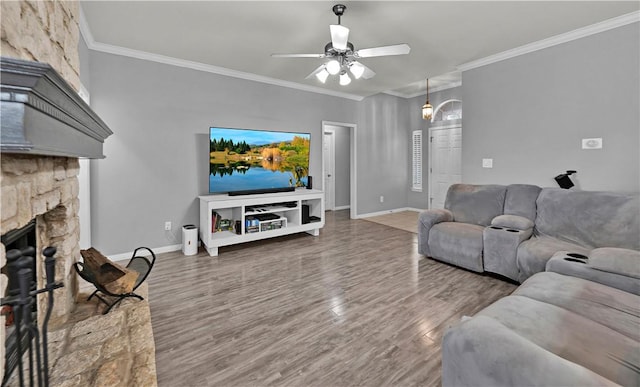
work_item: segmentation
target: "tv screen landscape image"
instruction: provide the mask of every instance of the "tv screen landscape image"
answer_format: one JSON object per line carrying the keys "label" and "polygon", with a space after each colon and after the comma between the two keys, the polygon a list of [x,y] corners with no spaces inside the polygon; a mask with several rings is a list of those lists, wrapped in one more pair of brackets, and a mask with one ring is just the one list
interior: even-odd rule
{"label": "tv screen landscape image", "polygon": [[310,134],[306,133],[285,132],[266,130],[243,129],[210,127],[210,156],[209,193],[230,193],[246,191],[274,190],[299,187],[303,187],[307,185],[309,166]]}

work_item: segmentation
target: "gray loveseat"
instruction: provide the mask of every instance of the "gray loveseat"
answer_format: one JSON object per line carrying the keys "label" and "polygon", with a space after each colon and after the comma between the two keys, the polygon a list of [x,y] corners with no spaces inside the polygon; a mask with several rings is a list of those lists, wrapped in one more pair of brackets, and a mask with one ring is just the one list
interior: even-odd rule
{"label": "gray loveseat", "polygon": [[497,216],[506,215],[526,219],[532,222],[536,215],[535,200],[540,190],[538,186],[517,184],[508,186],[498,185],[482,185],[454,184],[448,190],[445,202],[445,209],[426,210],[419,215],[418,226],[418,233],[419,253],[433,258],[478,272],[485,271],[483,256],[484,245],[483,238],[483,232]]}
{"label": "gray loveseat", "polygon": [[610,247],[640,250],[640,201],[637,194],[624,194],[604,192],[576,191],[517,184],[508,186],[455,184],[448,189],[444,210],[427,210],[420,214],[418,224],[419,252],[424,255],[479,272],[487,271],[499,274],[519,282],[538,272],[544,271],[549,260],[557,251],[567,251],[587,255],[595,248]]}

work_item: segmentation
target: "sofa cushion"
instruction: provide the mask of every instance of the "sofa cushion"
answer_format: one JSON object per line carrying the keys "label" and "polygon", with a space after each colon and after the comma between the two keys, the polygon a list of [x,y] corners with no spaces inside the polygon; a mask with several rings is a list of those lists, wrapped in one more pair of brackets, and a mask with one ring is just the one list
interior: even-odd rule
{"label": "sofa cushion", "polygon": [[469,269],[479,272],[483,272],[483,263],[482,259],[483,247],[483,231],[484,227],[468,223],[448,222],[435,224],[431,229],[428,242],[431,253],[431,257]]}
{"label": "sofa cushion", "polygon": [[589,255],[588,265],[593,268],[599,270],[616,274],[624,275],[636,278],[640,278],[640,251],[620,248],[600,248],[592,250]]}
{"label": "sofa cushion", "polygon": [[442,387],[488,386],[497,387],[528,386],[595,386],[599,387],[619,385],[578,364],[572,362],[537,345],[533,342],[490,317],[478,315],[447,331],[443,337],[442,352]]}
{"label": "sofa cushion", "polygon": [[454,184],[449,187],[445,202],[445,208],[451,211],[455,222],[468,223],[484,226],[488,226],[493,218],[503,213],[504,202],[506,191],[506,187],[501,185],[482,185]]}
{"label": "sofa cushion", "polygon": [[540,186],[524,184],[512,184],[507,187],[503,213],[507,215],[514,215],[521,216],[530,220],[534,221],[536,217],[536,200],[541,190]]}
{"label": "sofa cushion", "polygon": [[521,230],[527,230],[533,228],[534,224],[533,222],[527,218],[521,216],[513,215],[500,215],[492,220],[491,225],[494,226],[514,229]]}
{"label": "sofa cushion", "polygon": [[[620,385],[635,386],[640,385],[640,359],[639,342],[630,338],[595,321],[558,306],[520,295],[504,297],[478,313],[477,316],[486,316],[494,319],[515,333],[549,352],[588,369]],[[612,309],[603,305],[597,312],[603,314]],[[640,319],[636,316],[636,325],[640,324]],[[594,305],[592,311],[598,308]]]}
{"label": "sofa cushion", "polygon": [[522,282],[534,274],[540,272],[545,271],[547,261],[558,251],[568,251],[583,254],[587,254],[590,250],[579,245],[548,236],[536,237],[535,236],[519,244],[517,252],[517,264],[519,272],[519,281]]}
{"label": "sofa cushion", "polygon": [[640,216],[640,200],[638,194],[624,194],[609,192],[600,192],[578,191],[555,188],[544,188],[540,193],[536,202],[537,208],[537,216],[535,222],[536,234],[550,236],[579,245],[591,248],[602,247],[619,247],[640,250]]}
{"label": "sofa cushion", "polygon": [[618,332],[636,341],[640,341],[640,298],[630,293],[595,282],[551,272],[543,272],[529,278],[512,294],[526,297],[546,303],[555,305],[587,318]]}

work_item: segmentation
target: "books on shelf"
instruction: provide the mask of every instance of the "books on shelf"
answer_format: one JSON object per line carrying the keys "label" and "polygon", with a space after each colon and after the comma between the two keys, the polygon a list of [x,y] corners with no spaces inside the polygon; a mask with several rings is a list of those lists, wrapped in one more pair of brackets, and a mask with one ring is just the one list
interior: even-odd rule
{"label": "books on shelf", "polygon": [[220,223],[222,219],[221,215],[216,212],[217,211],[212,211],[212,218],[211,225],[212,223],[212,228],[211,232],[214,233],[219,230],[220,224]]}
{"label": "books on shelf", "polygon": [[224,219],[220,214],[215,211],[212,211],[211,222],[211,232],[213,233],[221,231],[233,231],[234,223],[231,219]]}

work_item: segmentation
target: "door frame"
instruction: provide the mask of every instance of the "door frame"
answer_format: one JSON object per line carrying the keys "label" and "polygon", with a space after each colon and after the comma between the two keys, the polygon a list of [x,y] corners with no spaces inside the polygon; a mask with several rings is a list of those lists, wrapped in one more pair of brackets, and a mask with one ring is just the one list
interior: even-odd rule
{"label": "door frame", "polygon": [[[335,160],[336,156],[335,151],[335,129],[324,128],[323,133],[323,184],[325,195],[325,211],[329,210],[334,211],[336,206],[335,201]],[[330,135],[329,150],[333,159],[334,160],[330,160],[330,169],[328,172],[325,168],[325,162],[329,160],[325,160],[325,148],[328,134]],[[334,183],[331,190],[328,189],[328,187],[324,187],[325,176],[330,173]],[[327,199],[331,197],[331,201]],[[327,205],[332,203],[332,206]]]}
{"label": "door frame", "polygon": [[335,126],[344,127],[349,130],[350,146],[350,219],[357,219],[357,140],[357,125],[352,123],[346,123],[323,120],[321,124],[322,142],[322,161],[321,165],[322,169],[322,177],[321,182],[322,186],[322,190],[324,190],[324,178],[325,174],[324,167],[324,132],[328,129],[327,126]]}
{"label": "door frame", "polygon": [[429,127],[428,138],[429,143],[428,172],[428,204],[428,208],[431,209],[432,207],[432,192],[433,188],[432,179],[432,161],[433,153],[432,149],[433,145],[433,130],[442,130],[460,128],[462,136],[462,125],[459,121],[458,123],[438,126]]}

